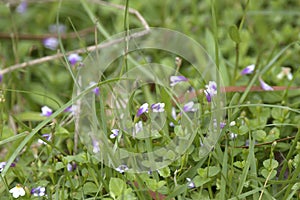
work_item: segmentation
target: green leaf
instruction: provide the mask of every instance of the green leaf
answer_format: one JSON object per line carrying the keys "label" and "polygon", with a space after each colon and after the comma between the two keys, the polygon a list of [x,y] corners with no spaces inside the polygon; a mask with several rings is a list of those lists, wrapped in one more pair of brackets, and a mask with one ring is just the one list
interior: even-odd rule
{"label": "green leaf", "polygon": [[249,132],[249,130],[247,126],[243,125],[239,127],[239,135],[243,135]]}
{"label": "green leaf", "polygon": [[200,187],[205,184],[211,181],[211,178],[207,178],[199,176],[196,176],[193,180],[193,181],[195,185],[195,187]]}
{"label": "green leaf", "polygon": [[165,178],[170,176],[170,171],[169,167],[164,167],[166,168],[159,169],[158,172],[160,175],[161,176]]}
{"label": "green leaf", "polygon": [[253,138],[254,136],[255,140],[260,141],[264,141],[266,136],[266,132],[262,130],[258,130],[253,133]]}
{"label": "green leaf", "polygon": [[264,167],[269,170],[277,168],[278,166],[279,165],[277,160],[273,159],[268,159],[264,161],[263,164]]}
{"label": "green leaf", "polygon": [[244,168],[245,164],[245,163],[244,159],[243,161],[237,161],[233,163],[233,165],[241,169]]}
{"label": "green leaf", "polygon": [[261,173],[264,178],[267,178],[272,179],[276,176],[277,172],[276,170],[270,171],[266,169],[262,169]]}
{"label": "green leaf", "polygon": [[86,182],[83,187],[84,193],[87,194],[93,193],[97,193],[99,189],[96,185],[97,184],[95,184],[91,182]]}
{"label": "green leaf", "polygon": [[41,115],[41,113],[37,112],[24,112],[22,113],[21,113],[15,116],[18,120],[23,121],[41,121],[46,119],[47,117]]}
{"label": "green leaf", "polygon": [[212,177],[215,176],[220,172],[220,168],[216,166],[212,166],[208,167],[207,171],[208,169],[208,177]]}
{"label": "green leaf", "polygon": [[117,197],[121,196],[123,192],[124,192],[126,188],[126,184],[122,179],[118,178],[111,177],[113,178],[110,179],[109,186],[109,192],[111,196],[115,199]]}
{"label": "green leaf", "polygon": [[239,31],[236,25],[233,25],[229,27],[229,34],[231,39],[236,43],[240,43],[241,41]]}
{"label": "green leaf", "polygon": [[55,170],[57,171],[65,167],[65,165],[61,162],[57,162],[55,165]]}
{"label": "green leaf", "polygon": [[88,163],[88,159],[86,155],[86,153],[82,153],[72,156],[67,156],[63,158],[64,161],[68,163],[74,161],[78,163]]}

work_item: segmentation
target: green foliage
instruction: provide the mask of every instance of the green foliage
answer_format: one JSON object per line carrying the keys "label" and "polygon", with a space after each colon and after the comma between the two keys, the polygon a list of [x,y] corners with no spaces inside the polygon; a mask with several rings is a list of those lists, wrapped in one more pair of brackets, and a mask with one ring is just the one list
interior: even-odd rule
{"label": "green foliage", "polygon": [[[158,199],[160,195],[167,199],[299,199],[300,147],[300,99],[299,38],[300,26],[299,13],[300,3],[296,1],[200,1],[196,0],[176,1],[154,1],[128,0],[129,7],[136,9],[151,27],[161,27],[182,32],[200,44],[218,66],[220,81],[227,91],[220,89],[218,93],[226,95],[226,102],[215,101],[209,104],[205,97],[205,83],[191,63],[183,57],[180,65],[176,54],[148,49],[129,53],[115,60],[103,74],[99,74],[98,84],[101,95],[94,97],[95,118],[99,118],[99,124],[90,124],[91,127],[101,127],[98,137],[107,137],[115,150],[125,147],[131,152],[152,152],[161,159],[141,161],[141,166],[150,167],[155,164],[175,160],[167,166],[153,171],[134,174],[130,170],[119,173],[116,169],[120,164],[117,159],[125,155],[112,152],[109,167],[93,151],[96,144],[85,146],[85,141],[94,141],[89,132],[78,133],[78,122],[74,117],[77,113],[64,110],[82,99],[83,93],[72,96],[77,77],[82,75],[80,70],[95,65],[102,67],[102,63],[88,63],[84,61],[103,54],[81,53],[83,63],[70,64],[66,55],[74,50],[101,43],[111,36],[124,31],[125,24],[124,17],[125,11],[109,5],[99,4],[89,0],[44,2],[28,1],[26,13],[19,13],[15,2],[0,3],[0,75],[9,67],[23,63],[27,66],[3,74],[3,79],[0,83],[0,162],[7,162],[0,166],[0,199],[13,199],[9,190],[19,184],[25,189],[26,195],[18,199],[46,199],[46,197],[34,197],[30,192],[32,188],[44,187],[48,199]],[[189,79],[179,87],[164,87],[150,83],[134,82],[137,91],[130,91],[128,115],[136,122],[141,119],[144,124],[155,122],[158,127],[161,119],[149,112],[137,117],[137,110],[144,101],[152,104],[160,101],[165,103],[165,120],[158,130],[151,132],[151,137],[144,139],[143,134],[129,135],[134,126],[121,117],[113,115],[113,106],[124,103],[115,99],[122,96],[111,89],[126,71],[149,63],[159,63]],[[185,105],[174,97],[180,93],[183,100],[193,101],[200,114],[196,125],[187,128],[181,125],[195,113],[185,113],[179,107]],[[227,126],[219,130],[219,137],[209,138],[211,116],[217,116],[219,103],[226,112],[225,121]],[[59,38],[59,47],[54,51],[44,47],[43,40],[50,35]],[[278,91],[259,91],[254,88],[260,85],[259,77],[272,86],[282,86]],[[135,15],[128,13],[129,28],[142,28],[141,22]],[[117,137],[110,139],[111,129],[118,128],[118,122],[131,127],[120,131]],[[61,24],[66,27],[66,34],[50,31],[48,26]],[[241,76],[240,71],[250,64],[255,64],[255,71],[251,74]],[[52,116],[41,116],[41,106],[47,106],[53,110]],[[172,74],[159,68],[154,71],[168,81]],[[285,66],[291,69],[292,79],[286,73],[280,78]],[[204,138],[217,144],[206,149]],[[175,138],[180,138],[169,150],[165,147]],[[30,61],[42,58],[50,59],[33,65]],[[109,3],[124,5],[124,1],[113,0]],[[191,141],[187,136],[195,130],[195,137]],[[62,57],[51,58],[59,53],[66,54]],[[172,116],[172,107],[176,107],[176,116]],[[204,58],[199,54],[198,59],[205,64]],[[107,153],[106,149],[99,149],[99,153]],[[193,48],[188,50],[198,55]],[[177,152],[184,152],[179,157]]]}

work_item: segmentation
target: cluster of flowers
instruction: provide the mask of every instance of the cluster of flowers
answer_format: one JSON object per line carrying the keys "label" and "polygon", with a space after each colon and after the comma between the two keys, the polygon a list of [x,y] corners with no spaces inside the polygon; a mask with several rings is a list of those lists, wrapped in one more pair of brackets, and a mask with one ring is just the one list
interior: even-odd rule
{"label": "cluster of flowers", "polygon": [[[25,196],[26,193],[24,188],[19,184],[17,184],[17,185],[9,190],[9,191],[12,195],[15,198],[19,198],[21,196]],[[45,187],[37,186],[39,187],[33,188],[31,190],[31,195],[36,196],[46,196],[46,191]],[[0,162],[0,173],[1,173],[7,164],[7,162]],[[13,163],[9,166],[11,167],[15,167],[15,165],[17,164]]]}

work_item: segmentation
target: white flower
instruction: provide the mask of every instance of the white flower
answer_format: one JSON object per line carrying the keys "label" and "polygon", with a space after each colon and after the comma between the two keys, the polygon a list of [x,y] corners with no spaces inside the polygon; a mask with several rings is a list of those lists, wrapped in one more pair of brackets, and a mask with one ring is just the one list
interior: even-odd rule
{"label": "white flower", "polygon": [[112,134],[110,136],[111,139],[113,139],[117,137],[119,133],[119,130],[117,129],[113,129],[111,130]]}
{"label": "white flower", "polygon": [[151,107],[152,111],[155,112],[164,112],[165,103],[155,103],[157,104],[152,104]]}
{"label": "white flower", "polygon": [[194,188],[195,186],[194,182],[189,178],[186,178],[186,179],[188,183],[187,182],[188,188]]}
{"label": "white flower", "polygon": [[114,170],[118,171],[119,173],[123,173],[129,169],[126,165],[122,164],[124,165],[121,165]]}
{"label": "white flower", "polygon": [[286,76],[288,80],[292,80],[293,78],[293,76],[291,72],[291,68],[287,67],[283,67],[282,66],[281,71],[277,76],[278,79],[282,79],[285,75]]}
{"label": "white flower", "polygon": [[230,138],[233,139],[237,138],[238,135],[234,133],[231,132],[230,134]]}
{"label": "white flower", "polygon": [[18,184],[13,188],[9,190],[10,194],[11,192],[14,198],[18,198],[19,196],[23,196],[25,195],[25,191],[23,187],[22,187]]}
{"label": "white flower", "polygon": [[231,126],[231,127],[236,125],[236,122],[235,121],[231,121],[229,125]]}

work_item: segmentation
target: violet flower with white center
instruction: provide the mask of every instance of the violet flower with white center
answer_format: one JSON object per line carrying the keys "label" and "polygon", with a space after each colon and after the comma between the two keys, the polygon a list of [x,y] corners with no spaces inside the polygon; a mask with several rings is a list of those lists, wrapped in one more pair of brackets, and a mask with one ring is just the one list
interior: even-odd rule
{"label": "violet flower with white center", "polygon": [[110,136],[111,139],[113,139],[117,137],[119,133],[119,129],[113,129],[111,130],[112,134]]}
{"label": "violet flower with white center", "polygon": [[77,166],[76,163],[70,164],[72,163],[68,163],[67,166],[67,171],[69,171],[70,172],[75,170]]}
{"label": "violet flower with white center", "polygon": [[189,102],[183,106],[183,111],[186,112],[195,112],[196,110],[194,107],[194,102],[190,101],[192,102]]}
{"label": "violet flower with white center", "polygon": [[10,194],[11,192],[14,198],[18,198],[20,196],[25,196],[26,193],[25,192],[24,188],[19,184],[18,184],[13,188],[9,190]]}
{"label": "violet flower with white center", "polygon": [[259,77],[259,80],[261,88],[266,91],[273,91],[274,89],[269,85],[263,81],[261,77]]}
{"label": "violet flower with white center", "polygon": [[255,64],[252,64],[248,66],[243,69],[240,74],[242,75],[251,74],[253,73],[255,68]]}
{"label": "violet flower with white center", "polygon": [[58,46],[59,43],[57,38],[53,37],[49,37],[49,38],[44,39],[43,43],[46,49],[47,48],[51,50],[56,50]]}
{"label": "violet flower with white center", "polygon": [[188,183],[187,184],[188,188],[195,188],[195,184],[194,183],[190,178],[186,178],[186,179]]}
{"label": "violet flower with white center", "polygon": [[164,112],[165,103],[155,103],[157,104],[152,104],[151,107],[152,111],[155,112]]}
{"label": "violet flower with white center", "polygon": [[281,71],[277,76],[278,79],[282,79],[285,75],[286,76],[288,80],[292,80],[293,78],[293,76],[291,72],[291,68],[287,67],[283,67],[282,66]]}
{"label": "violet flower with white center", "polygon": [[208,102],[211,102],[213,95],[214,97],[217,93],[217,85],[215,81],[209,81],[209,84],[204,86],[207,88],[204,91],[205,94]]}
{"label": "violet flower with white center", "polygon": [[[96,87],[92,90],[94,94],[98,96],[100,94],[100,90],[99,87]],[[95,82],[90,82],[90,84],[89,84],[91,87],[97,85],[97,83]]]}
{"label": "violet flower with white center", "polygon": [[46,189],[44,188],[46,187],[42,187],[38,186],[37,188],[32,188],[31,190],[31,194],[34,196],[45,196]]}
{"label": "violet flower with white center", "polygon": [[144,113],[148,113],[148,109],[149,105],[148,103],[145,103],[141,106],[140,107],[137,112],[137,115],[138,117]]}
{"label": "violet flower with white center", "polygon": [[5,167],[7,163],[5,162],[0,162],[0,174],[2,172]]}
{"label": "violet flower with white center", "polygon": [[[46,139],[48,141],[50,141],[52,136],[50,135],[52,134],[43,134],[42,137]],[[38,138],[38,143],[46,145],[47,143],[46,144],[43,140],[39,139]]]}
{"label": "violet flower with white center", "polygon": [[77,62],[78,62],[82,60],[82,57],[75,53],[72,54],[71,53],[68,57],[68,60],[73,67]]}
{"label": "violet flower with white center", "polygon": [[121,165],[114,170],[118,171],[119,173],[123,173],[122,174],[129,169],[126,165],[123,164]]}
{"label": "violet flower with white center", "polygon": [[63,111],[65,112],[69,112],[74,115],[77,109],[77,105],[74,105],[70,106]]}
{"label": "violet flower with white center", "polygon": [[183,76],[171,76],[170,79],[170,85],[171,87],[176,85],[177,84],[181,82],[185,82],[189,80],[185,77]]}
{"label": "violet flower with white center", "polygon": [[27,10],[27,2],[25,1],[23,1],[17,6],[16,11],[21,14],[25,13]]}
{"label": "violet flower with white center", "polygon": [[51,110],[48,106],[44,106],[41,108],[42,114],[40,115],[48,117],[51,116],[53,111],[52,112],[52,108]]}
{"label": "violet flower with white center", "polygon": [[[220,126],[219,124],[220,129],[223,129],[226,125],[226,123],[224,122],[220,122]],[[213,119],[213,125],[216,129],[217,127],[217,119]]]}

